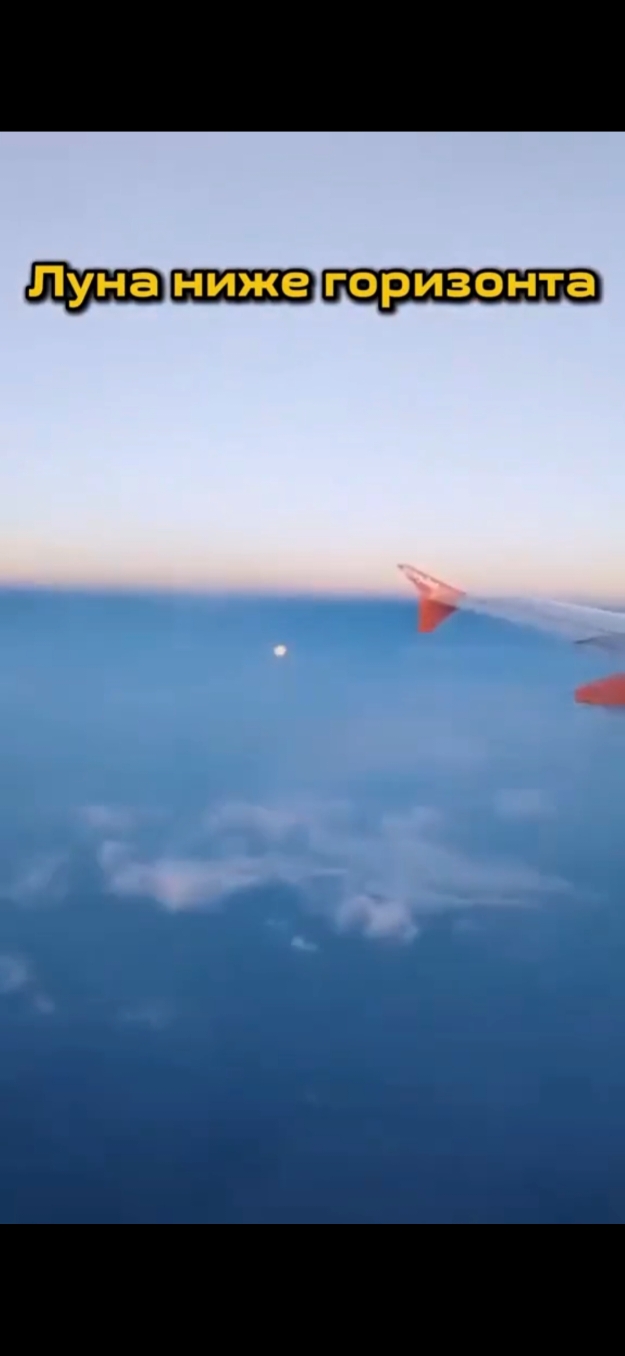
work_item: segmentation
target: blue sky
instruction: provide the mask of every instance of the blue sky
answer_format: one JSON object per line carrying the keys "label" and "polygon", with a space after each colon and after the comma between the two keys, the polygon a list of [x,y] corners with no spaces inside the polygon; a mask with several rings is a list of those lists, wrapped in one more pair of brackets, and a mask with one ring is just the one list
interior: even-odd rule
{"label": "blue sky", "polygon": [[[5,133],[0,137],[3,345],[1,367],[0,580],[42,583],[405,592],[394,565],[405,558],[468,587],[612,598],[625,597],[624,327],[625,141],[622,133],[101,133]],[[77,317],[51,305],[29,308],[22,299],[33,259],[68,259],[78,268],[371,267],[591,267],[604,274],[605,299],[597,307],[410,307],[389,318],[345,302],[337,307],[95,307]]]}

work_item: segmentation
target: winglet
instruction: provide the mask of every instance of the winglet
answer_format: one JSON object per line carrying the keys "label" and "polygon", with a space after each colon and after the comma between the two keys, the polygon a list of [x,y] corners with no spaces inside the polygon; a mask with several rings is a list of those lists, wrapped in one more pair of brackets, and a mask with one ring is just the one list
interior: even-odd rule
{"label": "winglet", "polygon": [[575,692],[575,699],[578,703],[598,706],[606,708],[625,708],[625,674],[615,674],[580,687]]}
{"label": "winglet", "polygon": [[419,596],[418,629],[419,633],[430,633],[457,610],[460,599],[464,596],[461,591],[408,564],[401,564],[397,567],[413,585]]}

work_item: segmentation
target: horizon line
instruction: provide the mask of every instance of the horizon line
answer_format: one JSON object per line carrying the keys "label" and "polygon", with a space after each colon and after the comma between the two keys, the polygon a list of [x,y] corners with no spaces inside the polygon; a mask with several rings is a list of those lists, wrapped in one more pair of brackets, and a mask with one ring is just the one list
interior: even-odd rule
{"label": "horizon line", "polygon": [[[183,599],[235,601],[287,600],[324,602],[405,603],[411,606],[418,606],[418,598],[399,588],[387,591],[359,589],[316,590],[312,588],[289,588],[242,586],[219,587],[206,585],[180,585],[89,582],[56,582],[4,580],[0,577],[0,596],[12,594],[96,597]],[[625,606],[625,594],[606,596],[557,593],[547,593],[522,595],[528,598],[551,598],[565,602],[602,607]],[[505,600],[522,596],[517,592],[502,590],[488,594]]]}

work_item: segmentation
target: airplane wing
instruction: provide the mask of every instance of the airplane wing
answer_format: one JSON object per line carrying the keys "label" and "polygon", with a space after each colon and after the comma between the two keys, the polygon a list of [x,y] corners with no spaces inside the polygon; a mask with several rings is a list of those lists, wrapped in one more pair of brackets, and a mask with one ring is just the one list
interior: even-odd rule
{"label": "airplane wing", "polygon": [[[625,613],[549,600],[525,598],[491,598],[462,591],[410,565],[402,564],[398,568],[416,589],[419,598],[418,629],[420,633],[430,633],[455,612],[465,610],[548,633],[578,645],[590,646],[604,651],[625,653]],[[625,673],[613,675],[578,688],[575,693],[576,700],[581,703],[609,707],[625,707]]]}

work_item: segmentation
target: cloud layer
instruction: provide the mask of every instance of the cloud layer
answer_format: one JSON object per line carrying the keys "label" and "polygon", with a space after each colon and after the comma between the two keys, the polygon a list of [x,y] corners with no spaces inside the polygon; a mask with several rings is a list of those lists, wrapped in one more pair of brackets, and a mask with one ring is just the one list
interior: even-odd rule
{"label": "cloud layer", "polygon": [[[235,801],[215,803],[182,828],[176,818],[112,806],[89,806],[78,812],[80,821],[89,828],[88,853],[94,853],[104,892],[114,897],[147,900],[170,912],[219,909],[237,895],[285,886],[302,912],[317,916],[338,934],[357,933],[371,939],[411,942],[418,938],[424,918],[435,913],[531,905],[572,891],[567,882],[511,860],[474,856],[454,843],[453,825],[435,807],[419,805],[392,815],[346,801],[321,801],[263,804]],[[0,893],[13,903],[62,897],[71,884],[72,854],[67,853],[37,859],[21,869]],[[494,830],[498,820],[538,820],[554,811],[541,792],[533,790],[502,790],[492,804]],[[305,949],[297,928],[293,949]]]}
{"label": "cloud layer", "polygon": [[[338,932],[359,932],[372,939],[414,940],[419,934],[419,918],[432,913],[480,907],[513,907],[531,904],[568,891],[567,883],[513,862],[475,859],[453,846],[443,817],[430,807],[416,807],[402,814],[365,817],[346,802],[276,807],[234,801],[211,807],[200,824],[194,853],[146,853],[137,840],[105,837],[97,852],[106,891],[119,897],[147,898],[169,911],[217,908],[239,893],[277,885],[289,887],[304,909],[319,915]],[[498,813],[526,815],[540,811],[537,802],[514,796],[497,807]],[[113,813],[100,819],[103,828],[115,822]]]}

